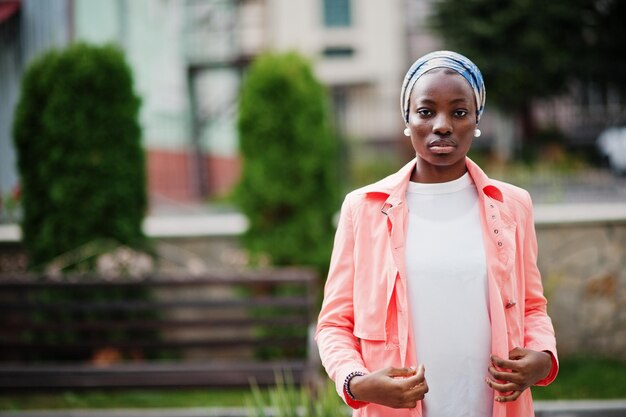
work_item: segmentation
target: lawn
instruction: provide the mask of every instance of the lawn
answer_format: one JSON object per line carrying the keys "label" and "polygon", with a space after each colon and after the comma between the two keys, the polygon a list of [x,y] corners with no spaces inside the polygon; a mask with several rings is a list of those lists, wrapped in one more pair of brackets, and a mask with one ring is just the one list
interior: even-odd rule
{"label": "lawn", "polygon": [[[70,409],[89,408],[93,409],[112,408],[166,408],[187,407],[244,406],[246,397],[250,396],[250,390],[208,390],[195,389],[191,390],[135,390],[113,391],[72,391],[56,393],[22,394],[0,394],[0,410],[41,409]],[[559,375],[554,383],[547,387],[533,387],[533,395],[535,399],[545,400],[582,399],[626,399],[626,361],[599,359],[580,358],[562,360]]]}
{"label": "lawn", "polygon": [[243,406],[245,398],[251,391],[243,389],[236,390],[194,389],[163,389],[161,390],[135,390],[111,391],[101,390],[73,391],[42,393],[26,393],[0,394],[0,410],[49,409],[94,409],[117,408],[166,408],[189,407],[214,407]]}
{"label": "lawn", "polygon": [[559,376],[549,387],[533,387],[533,398],[543,400],[582,399],[626,399],[626,361],[609,360],[609,359],[572,358],[560,360]]}

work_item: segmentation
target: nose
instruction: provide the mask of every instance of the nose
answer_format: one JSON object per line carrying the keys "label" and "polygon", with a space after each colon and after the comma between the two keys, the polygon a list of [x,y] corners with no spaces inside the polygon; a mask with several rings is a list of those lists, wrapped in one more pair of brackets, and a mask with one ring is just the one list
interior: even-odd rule
{"label": "nose", "polygon": [[450,135],[453,129],[451,121],[447,114],[443,113],[439,113],[435,118],[433,122],[433,133],[440,135]]}

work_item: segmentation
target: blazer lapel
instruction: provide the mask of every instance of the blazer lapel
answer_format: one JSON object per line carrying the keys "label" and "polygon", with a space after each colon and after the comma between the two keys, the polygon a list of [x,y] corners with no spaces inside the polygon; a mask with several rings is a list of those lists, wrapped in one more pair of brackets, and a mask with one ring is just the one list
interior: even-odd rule
{"label": "blazer lapel", "polygon": [[387,220],[387,226],[389,234],[390,251],[398,274],[388,276],[387,290],[393,290],[395,284],[396,290],[396,296],[398,319],[398,340],[402,367],[405,366],[408,346],[409,322],[409,315],[407,299],[405,248],[405,240],[407,212],[406,202],[402,199],[396,197],[390,196],[385,204],[389,206],[386,212]]}

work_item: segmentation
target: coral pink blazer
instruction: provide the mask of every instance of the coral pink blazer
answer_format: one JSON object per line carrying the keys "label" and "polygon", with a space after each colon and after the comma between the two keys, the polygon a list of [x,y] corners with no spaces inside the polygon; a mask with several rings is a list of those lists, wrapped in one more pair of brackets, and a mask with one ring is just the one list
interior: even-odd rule
{"label": "coral pink blazer", "polygon": [[[324,299],[318,322],[316,337],[323,365],[336,384],[337,392],[354,410],[354,416],[411,416],[422,416],[421,403],[414,409],[395,409],[350,400],[343,390],[343,382],[351,371],[370,372],[389,366],[400,367],[418,365],[412,338],[407,293],[405,258],[405,237],[408,214],[405,193],[416,161],[413,160],[396,173],[376,183],[351,192],[344,201],[336,234]],[[536,265],[537,247],[530,197],[526,191],[508,184],[489,179],[483,171],[468,158],[467,168],[477,187],[487,260],[489,299],[493,353],[505,359],[515,346],[552,353],[553,365],[549,376],[536,385],[547,385],[557,376],[558,364],[553,326],[547,314],[540,274]],[[526,390],[516,401],[507,403],[493,402],[493,417],[521,417],[534,416],[530,390]]]}

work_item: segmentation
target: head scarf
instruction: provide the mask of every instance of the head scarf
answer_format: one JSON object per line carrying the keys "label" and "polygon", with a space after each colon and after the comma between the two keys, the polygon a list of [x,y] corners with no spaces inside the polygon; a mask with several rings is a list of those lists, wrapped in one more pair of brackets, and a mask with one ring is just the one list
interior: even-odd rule
{"label": "head scarf", "polygon": [[455,52],[449,51],[436,51],[425,55],[414,62],[405,76],[401,92],[401,109],[405,122],[408,126],[409,118],[409,103],[412,90],[417,80],[428,71],[437,68],[449,68],[457,72],[467,80],[473,90],[476,103],[476,122],[478,122],[484,110],[485,100],[485,87],[482,76],[479,69],[474,63],[464,56]]}

